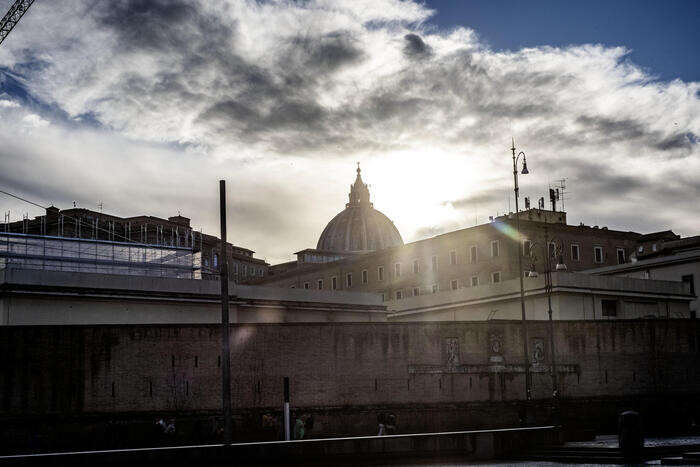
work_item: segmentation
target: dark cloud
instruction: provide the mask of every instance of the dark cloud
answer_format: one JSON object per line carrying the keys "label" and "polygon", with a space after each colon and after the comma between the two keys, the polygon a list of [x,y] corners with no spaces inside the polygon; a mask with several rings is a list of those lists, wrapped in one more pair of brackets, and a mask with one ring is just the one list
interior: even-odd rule
{"label": "dark cloud", "polygon": [[423,58],[432,54],[432,50],[423,40],[419,35],[411,33],[404,35],[405,44],[403,50],[404,54],[409,57],[414,58]]}
{"label": "dark cloud", "polygon": [[446,202],[443,204],[448,204],[459,210],[473,210],[479,206],[490,205],[495,205],[502,202],[504,198],[504,192],[505,186],[500,188],[494,188],[480,191],[467,197]]}
{"label": "dark cloud", "polygon": [[348,65],[359,60],[364,56],[364,52],[360,49],[354,36],[349,31],[339,31],[320,36],[308,36],[295,38],[292,42],[293,47],[298,48],[302,53],[303,57],[299,64],[308,70],[309,67],[315,70],[328,73],[336,70],[343,66]]}
{"label": "dark cloud", "polygon": [[200,12],[189,2],[174,0],[123,0],[110,2],[99,11],[98,18],[102,25],[118,31],[121,45],[126,48],[153,49],[157,50],[170,48],[187,47],[188,36],[183,33],[182,26],[195,22]]}

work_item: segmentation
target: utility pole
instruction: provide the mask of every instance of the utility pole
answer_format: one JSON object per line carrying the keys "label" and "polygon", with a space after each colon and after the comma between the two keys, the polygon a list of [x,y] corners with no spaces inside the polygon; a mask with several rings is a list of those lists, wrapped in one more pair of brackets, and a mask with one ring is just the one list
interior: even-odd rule
{"label": "utility pole", "polygon": [[228,445],[232,443],[231,402],[230,350],[229,315],[228,267],[227,255],[226,224],[226,203],[225,180],[220,180],[220,206],[221,240],[220,279],[221,290],[222,322],[222,396],[224,423],[224,444]]}

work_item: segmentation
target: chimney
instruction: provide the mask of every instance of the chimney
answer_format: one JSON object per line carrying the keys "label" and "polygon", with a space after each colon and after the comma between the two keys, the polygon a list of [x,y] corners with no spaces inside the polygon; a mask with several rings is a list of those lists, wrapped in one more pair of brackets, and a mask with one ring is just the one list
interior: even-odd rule
{"label": "chimney", "polygon": [[552,206],[552,211],[556,211],[556,195],[555,190],[550,188],[549,191],[550,199]]}

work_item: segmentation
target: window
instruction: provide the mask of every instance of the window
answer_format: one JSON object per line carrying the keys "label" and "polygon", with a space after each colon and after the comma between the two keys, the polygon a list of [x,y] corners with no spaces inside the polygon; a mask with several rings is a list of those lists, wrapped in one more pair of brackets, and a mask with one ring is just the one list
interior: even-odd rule
{"label": "window", "polygon": [[381,295],[381,300],[382,302],[386,301],[386,296],[384,292],[382,292]]}
{"label": "window", "polygon": [[310,284],[309,282],[305,282],[304,285],[304,289],[308,290],[309,288],[310,290]]}
{"label": "window", "polygon": [[580,261],[580,246],[577,244],[571,244],[571,257],[572,261]]}
{"label": "window", "polygon": [[475,245],[470,247],[470,262],[472,263],[476,263],[477,261],[477,245],[476,247]]}
{"label": "window", "polygon": [[491,256],[494,257],[494,258],[499,256],[499,243],[497,240],[491,242]]}
{"label": "window", "polygon": [[475,287],[479,285],[478,276],[475,276],[471,277],[471,286]]}
{"label": "window", "polygon": [[363,284],[367,284],[368,282],[368,272],[367,270],[363,270],[362,273],[362,282]]}
{"label": "window", "polygon": [[530,240],[523,240],[523,256],[524,256],[531,257],[532,243]]}
{"label": "window", "polygon": [[346,276],[346,287],[348,288],[352,287],[352,273],[347,273]]}
{"label": "window", "polygon": [[685,283],[689,284],[689,290],[690,294],[695,295],[694,277],[693,273],[689,275],[683,275],[681,279],[683,283]]}
{"label": "window", "polygon": [[413,263],[413,272],[414,274],[418,274],[419,272],[419,262],[418,260],[414,260]]}
{"label": "window", "polygon": [[248,270],[248,266],[244,264],[243,267],[243,273],[242,271],[243,276],[247,276]]}
{"label": "window", "polygon": [[213,258],[213,265],[215,268],[218,267],[218,254],[216,253],[214,253]]}
{"label": "window", "polygon": [[453,290],[457,290],[458,286],[458,281],[456,280],[451,280],[451,289]]}
{"label": "window", "polygon": [[595,247],[594,248],[594,262],[597,263],[603,263],[603,248],[598,246],[597,246]]}
{"label": "window", "polygon": [[556,246],[554,242],[549,242],[548,245],[548,253],[550,258],[555,258],[556,256]]}
{"label": "window", "polygon": [[493,283],[499,283],[501,280],[501,273],[499,272],[494,272],[491,274],[492,282]]}
{"label": "window", "polygon": [[624,264],[625,262],[625,252],[624,248],[617,248],[616,251],[618,264]]}
{"label": "window", "polygon": [[617,316],[617,300],[607,300],[603,299],[605,300],[601,300],[602,312],[602,316],[607,317],[613,317]]}
{"label": "window", "polygon": [[415,296],[419,296],[419,289],[418,287],[414,287],[412,290],[414,298]]}
{"label": "window", "polygon": [[401,276],[401,263],[395,263],[395,277],[398,278]]}
{"label": "window", "polygon": [[643,253],[644,249],[644,246],[641,245],[637,247],[639,248],[637,249],[638,253]]}
{"label": "window", "polygon": [[204,262],[205,266],[207,266],[208,268],[209,264],[209,260],[208,258],[204,258]]}
{"label": "window", "polygon": [[435,255],[433,255],[431,259],[432,266],[432,270],[435,271],[437,271],[438,267],[438,257]]}
{"label": "window", "polygon": [[397,300],[399,300],[403,298],[403,295],[401,290],[397,290],[395,293],[395,296]]}
{"label": "window", "polygon": [[439,287],[438,284],[433,284],[432,287],[432,293],[437,293],[439,291]]}
{"label": "window", "polygon": [[652,244],[652,252],[656,252],[657,250],[657,244]]}
{"label": "window", "polygon": [[379,266],[378,269],[378,281],[383,281],[384,279],[384,268],[383,266]]}
{"label": "window", "polygon": [[337,290],[337,277],[333,276],[335,277],[332,277],[332,290]]}
{"label": "window", "polygon": [[323,281],[322,279],[318,279],[317,282],[317,286],[318,290],[322,290],[323,288]]}

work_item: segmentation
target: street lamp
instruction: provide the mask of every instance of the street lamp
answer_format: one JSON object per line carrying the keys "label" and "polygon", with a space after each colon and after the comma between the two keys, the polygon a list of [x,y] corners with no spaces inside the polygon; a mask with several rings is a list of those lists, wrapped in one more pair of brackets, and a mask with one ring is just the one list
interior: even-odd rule
{"label": "street lamp", "polygon": [[514,188],[515,200],[515,209],[516,227],[518,246],[518,272],[520,284],[520,293],[522,320],[523,352],[525,372],[526,401],[531,401],[530,361],[529,363],[528,343],[525,304],[523,276],[524,276],[522,261],[521,241],[519,223],[519,214],[518,201],[519,197],[518,176],[518,162],[521,155],[523,159],[521,172],[524,176],[529,173],[527,166],[525,153],[521,151],[516,155],[516,150],[514,144],[514,139],[512,139],[512,147],[511,147],[513,163]]}

